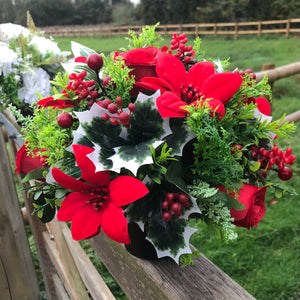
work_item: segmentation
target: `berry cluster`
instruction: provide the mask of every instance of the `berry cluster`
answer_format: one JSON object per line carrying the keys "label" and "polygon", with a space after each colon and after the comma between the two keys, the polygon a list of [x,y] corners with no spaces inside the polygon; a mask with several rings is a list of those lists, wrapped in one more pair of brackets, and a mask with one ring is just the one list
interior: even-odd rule
{"label": "berry cluster", "polygon": [[238,74],[245,79],[246,78],[248,78],[254,80],[256,79],[256,74],[254,73],[253,72],[251,69],[247,69],[244,71],[240,71],[236,70],[232,73],[236,73]]}
{"label": "berry cluster", "polygon": [[67,89],[74,91],[75,91],[78,96],[77,100],[78,104],[81,100],[86,99],[88,100],[88,105],[91,106],[94,102],[97,96],[98,96],[98,92],[93,90],[95,86],[95,82],[94,80],[84,81],[84,79],[87,74],[88,73],[84,70],[77,75],[76,73],[72,73],[69,75],[69,79],[71,80],[67,86]]}
{"label": "berry cluster", "polygon": [[[296,155],[291,155],[292,151],[292,148],[289,148],[285,151],[280,150],[275,144],[271,151],[268,151],[262,147],[260,148],[255,145],[250,146],[252,160],[260,162],[262,170],[274,170],[278,172],[278,175],[281,180],[288,180],[292,177],[293,173],[291,169],[284,164],[293,165],[296,158]],[[262,176],[266,177],[268,172],[262,171]],[[276,164],[278,168],[273,168]]]}
{"label": "berry cluster", "polygon": [[103,113],[101,117],[105,121],[110,119],[111,124],[114,125],[122,124],[126,126],[128,128],[130,128],[130,122],[129,124],[130,117],[132,113],[135,109],[135,105],[131,102],[128,106],[128,108],[130,112],[129,114],[123,110],[122,105],[123,101],[121,97],[117,97],[115,101],[117,103],[112,103],[109,99],[105,99],[101,101],[98,101],[97,104],[103,108],[107,109],[110,114],[117,114],[117,116],[111,116],[107,113]]}
{"label": "berry cluster", "polygon": [[192,59],[193,55],[192,48],[193,50],[192,46],[185,46],[188,40],[185,34],[182,34],[178,36],[177,35],[176,33],[173,33],[173,37],[171,42],[171,46],[170,49],[173,50],[177,50],[177,52],[173,55],[183,61],[184,63],[189,64],[193,64],[197,62],[193,60]]}
{"label": "berry cluster", "polygon": [[[165,198],[165,199],[162,203],[162,207],[164,210],[162,217],[164,221],[169,221],[171,220],[173,215],[177,217],[181,216],[182,214],[182,207],[187,208],[190,206],[189,196],[185,193],[178,194],[176,193],[166,193]],[[175,202],[176,198],[179,202]],[[172,210],[173,214],[171,212]],[[169,209],[170,206],[170,211]]]}

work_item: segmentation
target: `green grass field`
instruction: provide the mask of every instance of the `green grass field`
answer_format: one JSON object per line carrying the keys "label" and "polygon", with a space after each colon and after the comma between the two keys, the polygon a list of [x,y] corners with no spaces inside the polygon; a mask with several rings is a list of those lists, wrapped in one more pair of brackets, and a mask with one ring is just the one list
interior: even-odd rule
{"label": "green grass field", "polygon": [[[256,298],[262,300],[280,300],[297,299],[300,295],[300,169],[300,128],[298,127],[296,134],[280,143],[281,148],[292,147],[297,159],[296,163],[293,167],[295,176],[287,183],[295,188],[298,193],[297,197],[288,195],[278,200],[276,204],[270,205],[267,200],[267,211],[263,220],[259,223],[258,227],[250,230],[238,228],[239,237],[237,241],[227,244],[222,241],[218,236],[203,224],[199,224],[200,230],[192,237],[192,243],[206,256],[247,290]],[[300,60],[300,38],[267,37],[260,39],[221,39],[203,38],[202,46],[207,56],[223,59],[231,57],[232,69],[236,67],[242,69],[250,68],[255,72],[260,71],[263,63],[271,62],[278,66],[289,64]],[[276,81],[273,88],[273,106],[272,115],[277,120],[283,113],[290,113],[299,110],[300,102],[299,94],[300,74]],[[107,53],[127,46],[127,41],[120,37],[111,39],[91,38],[74,38],[73,40],[100,52]],[[57,38],[58,45],[63,50],[70,50],[70,39],[62,38]],[[124,299],[119,294],[118,299]]]}

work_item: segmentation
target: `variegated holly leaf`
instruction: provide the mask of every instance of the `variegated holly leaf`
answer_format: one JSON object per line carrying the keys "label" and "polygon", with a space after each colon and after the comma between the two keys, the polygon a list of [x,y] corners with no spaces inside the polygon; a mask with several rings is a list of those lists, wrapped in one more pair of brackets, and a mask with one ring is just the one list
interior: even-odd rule
{"label": "variegated holly leaf", "polygon": [[150,192],[144,197],[134,202],[126,209],[127,219],[131,222],[137,223],[142,231],[146,233],[146,239],[152,243],[156,250],[158,257],[170,256],[178,263],[180,255],[191,252],[189,245],[189,240],[191,236],[196,230],[188,226],[187,221],[189,216],[194,213],[201,213],[197,204],[195,198],[190,197],[190,207],[186,208],[183,208],[183,214],[179,217],[173,216],[170,221],[165,221],[162,217],[163,212],[162,203],[165,199],[164,192],[167,191],[181,193],[181,191],[175,186],[164,180],[161,184],[152,183],[154,182],[149,183],[149,177],[147,179]]}
{"label": "variegated holly leaf", "polygon": [[189,131],[188,125],[184,123],[184,119],[182,118],[171,118],[170,121],[170,127],[172,131],[172,134],[166,137],[165,140],[167,142],[168,146],[172,148],[172,154],[175,155],[182,155],[182,151],[184,147],[188,142],[194,138],[195,138],[195,134],[190,130]]}
{"label": "variegated holly leaf", "polygon": [[[76,113],[80,123],[78,128],[74,133],[74,140],[73,144],[93,145],[95,151],[88,155],[96,167],[96,171],[107,169],[113,170],[118,172],[121,168],[125,168],[136,174],[139,167],[143,165],[153,163],[151,147],[157,148],[163,141],[166,136],[173,135],[169,125],[170,119],[163,119],[160,115],[156,107],[156,99],[160,94],[159,90],[151,96],[148,96],[140,93],[135,102],[135,111],[131,114],[130,121],[130,128],[126,128],[119,125],[112,125],[109,120],[104,121],[101,117],[103,113],[107,113],[111,116],[117,117],[117,114],[111,114],[105,109],[95,103],[90,110]],[[123,110],[128,112],[128,108]]]}

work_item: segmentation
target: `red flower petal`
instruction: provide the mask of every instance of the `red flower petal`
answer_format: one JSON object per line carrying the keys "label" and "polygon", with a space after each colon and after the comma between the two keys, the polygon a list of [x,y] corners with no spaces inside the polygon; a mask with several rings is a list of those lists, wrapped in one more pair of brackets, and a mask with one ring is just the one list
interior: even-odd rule
{"label": "red flower petal", "polygon": [[39,157],[37,156],[33,157],[32,155],[28,155],[26,149],[26,145],[24,144],[19,150],[17,153],[16,160],[16,167],[15,172],[19,173],[18,174],[22,173],[26,174],[33,170],[38,168],[43,167]]}
{"label": "red flower petal", "polygon": [[84,206],[73,216],[72,221],[71,230],[72,236],[74,240],[80,240],[84,239],[89,238],[99,233],[101,229],[102,216],[103,210],[101,209],[100,211],[96,210],[95,209],[93,205],[87,205],[85,206]]}
{"label": "red flower petal", "polygon": [[180,97],[173,93],[169,92],[165,92],[165,93],[157,98],[156,102],[157,108],[160,114],[163,118],[174,117],[185,117],[187,113],[187,112],[180,107],[185,106],[188,104],[186,102],[182,101]]}
{"label": "red flower petal", "polygon": [[185,87],[189,86],[191,83],[194,89],[196,87],[200,89],[205,81],[211,76],[215,74],[215,69],[213,63],[208,61],[204,61],[206,62],[201,62],[196,64],[191,68],[186,76],[184,83]]}
{"label": "red flower petal", "polygon": [[109,189],[110,197],[112,202],[119,207],[125,205],[126,205],[143,197],[144,196],[149,192],[147,186],[139,180],[133,177],[129,176],[120,176],[115,179],[111,181],[109,185]]}
{"label": "red flower petal", "polygon": [[54,102],[54,98],[52,96],[50,97],[49,97],[42,99],[37,102],[37,106],[38,105],[44,106],[47,102],[51,100],[52,101],[53,100]]}
{"label": "red flower petal", "polygon": [[59,210],[58,211],[57,216],[57,220],[66,222],[71,221],[72,217],[85,205],[86,205],[88,200],[92,199],[93,196],[91,196],[87,193],[76,192],[72,192],[64,199]]}
{"label": "red flower petal", "polygon": [[172,55],[167,53],[162,53],[158,56],[158,60],[156,68],[156,72],[158,76],[159,77],[170,83],[170,84],[173,88],[173,90],[179,93],[185,77],[186,75],[186,71],[184,66],[180,60]]}
{"label": "red flower petal", "polygon": [[141,79],[141,81],[135,84],[146,89],[155,91],[160,89],[162,94],[163,93],[166,91],[171,90],[169,91],[174,91],[173,87],[166,81],[160,78],[152,77],[145,77]]}
{"label": "red flower petal", "polygon": [[95,150],[91,148],[86,146],[78,145],[73,145],[73,148],[76,159],[77,164],[81,170],[81,178],[90,183],[94,185],[98,185],[108,186],[110,179],[110,171],[105,171],[95,172],[96,168],[92,161],[87,157],[88,154],[94,151]]}
{"label": "red flower petal", "polygon": [[[211,112],[210,116],[212,117],[216,116],[217,119],[222,120],[225,114],[225,108],[224,104],[220,101],[216,99],[211,99],[205,100],[207,99],[203,99],[201,102],[201,106],[203,106],[203,105],[211,108]],[[195,104],[194,102],[190,104]]]}
{"label": "red flower petal", "polygon": [[56,168],[53,168],[52,171],[53,178],[54,178],[56,182],[65,188],[68,189],[75,191],[88,191],[94,188],[96,188],[95,187],[84,182],[76,179],[64,173],[60,170]]}
{"label": "red flower petal", "polygon": [[127,219],[124,217],[124,213],[122,209],[118,207],[111,201],[106,201],[103,206],[102,227],[103,232],[110,238],[120,243],[129,244],[130,242],[128,231]]}
{"label": "red flower petal", "polygon": [[264,98],[258,98],[254,100],[257,105],[258,110],[265,115],[270,116],[271,114],[271,107],[268,100]]}
{"label": "red flower petal", "polygon": [[236,93],[243,81],[242,77],[238,74],[226,72],[224,73],[214,74],[205,81],[201,89],[201,93],[207,98],[214,98],[220,100],[225,105],[232,97]]}
{"label": "red flower petal", "polygon": [[75,58],[75,63],[86,63],[87,59],[88,58],[83,56],[79,56]]}
{"label": "red flower petal", "polygon": [[57,108],[61,109],[69,107],[73,107],[77,105],[72,100],[68,100],[60,99],[54,100],[53,97],[49,97],[44,99],[43,99],[38,102],[37,101],[37,105],[40,105],[44,107],[50,107]]}

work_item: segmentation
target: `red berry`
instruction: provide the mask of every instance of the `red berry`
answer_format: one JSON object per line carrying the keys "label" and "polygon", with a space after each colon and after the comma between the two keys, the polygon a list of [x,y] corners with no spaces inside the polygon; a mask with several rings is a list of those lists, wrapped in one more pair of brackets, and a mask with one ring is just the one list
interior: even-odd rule
{"label": "red berry", "polygon": [[163,211],[162,217],[164,221],[170,221],[172,217],[172,215],[170,211],[165,211],[164,213]]}
{"label": "red berry", "polygon": [[189,201],[189,198],[187,194],[185,193],[181,193],[180,195],[179,193],[178,200],[182,203],[184,203]]}
{"label": "red berry", "polygon": [[106,109],[107,109],[108,105],[112,103],[111,102],[109,99],[104,99],[103,101],[99,101],[98,104],[102,107]]}
{"label": "red berry", "polygon": [[103,65],[103,60],[102,56],[97,53],[93,53],[89,55],[87,59],[87,64],[89,68],[95,71],[97,71],[101,69]]}
{"label": "red berry", "polygon": [[168,200],[167,202],[166,200],[162,202],[162,207],[163,209],[167,209],[169,205]]}
{"label": "red berry", "polygon": [[130,112],[134,112],[135,108],[135,105],[132,103],[131,102],[128,106],[128,108]]}
{"label": "red berry", "polygon": [[118,110],[118,106],[116,104],[112,103],[110,104],[109,104],[107,108],[109,112],[113,114],[117,112]]}
{"label": "red berry", "polygon": [[251,69],[247,69],[246,68],[245,73],[250,74],[252,74],[253,73]]}
{"label": "red berry", "polygon": [[187,202],[183,202],[182,205],[185,209],[186,208],[190,206],[190,201],[185,201]]}
{"label": "red berry", "polygon": [[285,168],[284,164],[285,163],[281,160],[278,165],[279,170],[283,170]]}
{"label": "red berry", "polygon": [[72,126],[73,122],[73,118],[69,113],[65,112],[64,112],[60,114],[57,119],[58,125],[63,128],[68,128]]}
{"label": "red berry", "polygon": [[283,169],[279,169],[278,172],[278,176],[281,180],[285,180],[285,181],[290,179],[291,178],[293,174],[292,170],[288,167],[284,167]]}
{"label": "red berry", "polygon": [[176,202],[177,203],[173,203],[171,207],[171,208],[174,213],[175,214],[179,213],[181,211],[182,207],[180,203]]}
{"label": "red berry", "polygon": [[173,193],[167,193],[165,199],[167,201],[171,204],[173,203],[173,198],[174,200],[175,194]]}
{"label": "red berry", "polygon": [[292,151],[292,148],[287,148],[286,153],[287,155],[291,155]]}
{"label": "red berry", "polygon": [[121,106],[123,102],[122,98],[121,97],[117,97],[115,101],[117,104]]}
{"label": "red berry", "polygon": [[119,124],[118,119],[115,117],[110,117],[110,121],[113,126],[115,126]]}
{"label": "red berry", "polygon": [[231,154],[234,154],[238,151],[242,150],[243,147],[239,144],[234,144],[230,147],[232,148]]}
{"label": "red berry", "polygon": [[272,165],[274,165],[276,161],[275,162],[275,158],[270,158],[269,160],[269,164]]}
{"label": "red berry", "polygon": [[103,86],[107,86],[110,85],[111,82],[111,78],[108,76],[106,76],[103,80]]}
{"label": "red berry", "polygon": [[182,215],[182,211],[181,210],[175,213],[174,212],[174,216],[178,217]]}
{"label": "red berry", "polygon": [[125,112],[121,112],[119,116],[119,119],[122,124],[124,124],[128,123],[130,118],[129,114],[128,114]]}
{"label": "red berry", "polygon": [[109,120],[109,115],[107,113],[103,113],[101,116],[101,118],[105,121]]}

